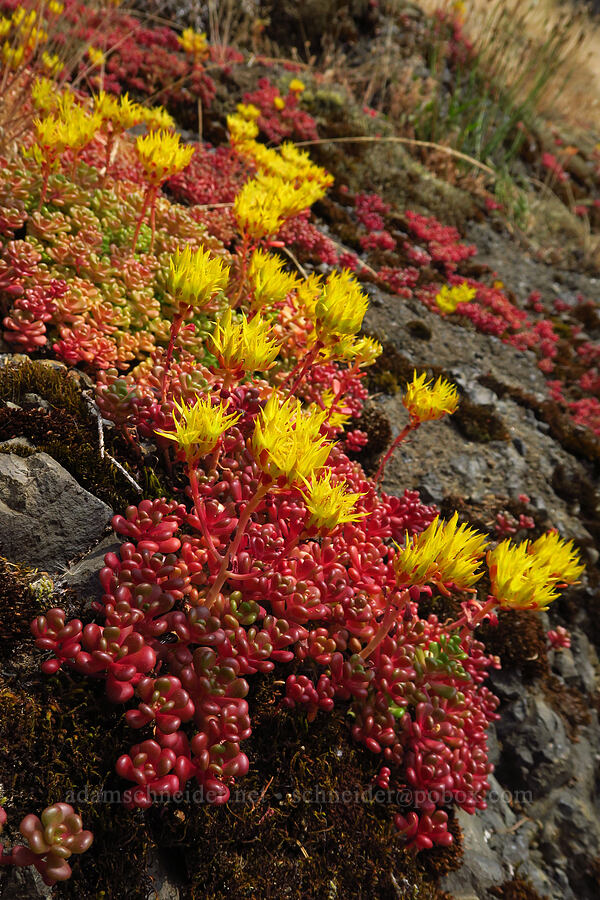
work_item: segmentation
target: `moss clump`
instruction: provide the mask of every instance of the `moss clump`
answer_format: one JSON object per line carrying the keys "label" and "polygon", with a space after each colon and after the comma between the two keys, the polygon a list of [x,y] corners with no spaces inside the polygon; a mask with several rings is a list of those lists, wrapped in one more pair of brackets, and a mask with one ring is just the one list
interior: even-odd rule
{"label": "moss clump", "polygon": [[86,377],[81,373],[73,371],[70,375],[62,364],[49,361],[34,361],[24,357],[19,357],[18,361],[0,367],[0,400],[12,402],[18,404],[25,394],[32,393],[38,394],[52,405],[60,408],[85,420],[89,415],[86,403],[81,394],[81,381]]}
{"label": "moss clump", "polygon": [[431,330],[427,324],[421,320],[416,319],[406,323],[404,326],[407,332],[414,338],[419,340],[428,341],[432,338],[432,334]]}
{"label": "moss clump", "polygon": [[349,453],[350,457],[359,460],[367,475],[372,475],[376,470],[381,455],[390,444],[392,437],[392,428],[386,415],[373,405],[365,407],[359,419],[354,423],[354,427],[366,432],[368,436],[368,443],[357,453]]}
{"label": "moss clump", "polygon": [[228,898],[285,897],[291,900],[326,900],[331,897],[379,898],[386,900],[417,897],[429,900],[440,897],[435,884],[440,871],[447,871],[447,863],[440,857],[436,873],[424,871],[422,862],[404,851],[392,821],[396,808],[393,802],[376,802],[376,790],[368,791],[380,762],[351,741],[341,708],[330,715],[320,714],[309,726],[303,713],[278,710],[281,683],[266,677],[253,696],[254,731],[246,746],[252,767],[227,806],[167,805],[160,820],[162,830],[158,839],[168,856],[178,856],[192,885],[188,897],[221,900]]}
{"label": "moss clump", "polygon": [[549,675],[543,682],[543,688],[546,699],[553,708],[562,718],[569,738],[573,741],[577,740],[577,736],[580,728],[590,723],[591,719],[590,712],[590,698],[581,693],[577,688],[566,686],[564,682],[554,675]]}
{"label": "moss clump", "polygon": [[547,645],[546,636],[537,611],[527,611],[509,610],[498,612],[498,626],[485,625],[480,628],[480,636],[485,644],[487,652],[500,657],[503,668],[511,670],[518,669],[525,683],[530,683],[548,675]]}
{"label": "moss clump", "polygon": [[103,696],[103,685],[60,675],[23,686],[12,680],[0,685],[0,774],[9,802],[5,804],[10,822],[15,825],[29,812],[39,813],[45,806],[60,801],[71,802],[95,837],[91,850],[74,862],[72,879],[61,888],[61,896],[76,898],[140,898],[151,885],[145,871],[152,839],[145,822],[118,803],[110,802],[110,790],[123,789],[113,771],[118,747],[127,748],[129,733]]}
{"label": "moss clump", "polygon": [[[415,367],[409,362],[408,358],[401,354],[392,343],[383,339],[381,335],[375,334],[371,336],[379,340],[383,348],[380,356],[367,370],[367,379],[369,391],[374,392],[382,391],[386,393],[394,394],[403,389],[412,378]],[[419,375],[422,370],[417,370]]]}
{"label": "moss clump", "polygon": [[457,410],[450,418],[451,422],[464,437],[473,442],[486,443],[494,441],[508,441],[510,436],[508,431],[501,419],[494,411],[493,405],[489,404],[482,405],[476,404],[462,396]]}
{"label": "moss clump", "polygon": [[0,660],[10,662],[19,652],[19,647],[15,642],[30,636],[29,622],[45,610],[48,602],[48,591],[41,589],[43,583],[35,585],[38,575],[36,571],[15,565],[0,556]]}
{"label": "moss clump", "polygon": [[501,900],[548,900],[547,895],[542,896],[535,890],[530,882],[523,879],[518,878],[505,882],[499,886],[491,889],[490,893]]}

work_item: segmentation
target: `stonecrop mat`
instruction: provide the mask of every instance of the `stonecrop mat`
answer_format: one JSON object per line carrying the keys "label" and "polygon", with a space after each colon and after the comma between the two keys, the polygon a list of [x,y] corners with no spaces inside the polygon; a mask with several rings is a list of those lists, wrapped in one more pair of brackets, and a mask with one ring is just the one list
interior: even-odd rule
{"label": "stonecrop mat", "polygon": [[[386,810],[407,850],[418,852],[452,844],[451,809],[484,809],[490,771],[486,729],[497,716],[498,700],[485,684],[488,670],[501,664],[478,637],[481,624],[494,625],[499,611],[546,610],[564,587],[579,582],[584,570],[572,541],[552,530],[513,543],[508,519],[491,535],[421,502],[407,471],[405,494],[391,497],[381,486],[387,462],[412,432],[458,411],[460,394],[445,376],[416,370],[402,386],[405,426],[380,450],[368,476],[359,459],[370,438],[364,426],[365,375],[381,354],[380,341],[360,330],[370,301],[365,277],[403,298],[414,295],[438,315],[469,319],[473,327],[536,354],[543,373],[552,376],[562,333],[532,294],[528,311],[518,308],[500,282],[489,285],[459,270],[475,252],[454,229],[417,212],[404,211],[402,238],[388,221],[391,205],[372,191],[347,196],[358,239],[352,251],[315,227],[310,207],[345,189],[297,143],[318,140],[318,124],[305,108],[303,70],[291,63],[277,83],[263,77],[254,90],[231,96],[219,143],[193,140],[217,93],[216,82],[246,60],[235,48],[210,44],[203,33],[144,22],[111,3],[95,7],[75,0],[20,3],[2,0],[0,24],[0,286],[7,371],[53,358],[86,373],[87,415],[102,422],[96,464],[113,479],[114,530],[124,541],[98,572],[104,594],[79,619],[56,605],[34,617],[30,629],[45,676],[101,680],[129,738],[114,750],[114,768],[131,818],[194,787],[208,804],[225,804],[250,769],[245,747],[253,728],[252,684],[274,672],[281,710],[295,709],[310,727],[319,714],[343,709],[351,738],[369,751],[370,783],[403,794],[403,802]],[[0,853],[0,866],[35,866],[48,886],[71,878],[74,857],[93,845],[84,812],[62,799],[31,811],[15,829]],[[558,377],[548,383],[565,416],[599,434],[598,343],[580,342],[575,362],[588,365],[576,389]],[[553,647],[569,646],[562,628],[548,634]],[[55,382],[71,391],[69,377],[57,369]],[[531,530],[535,524],[523,514],[518,527]],[[0,806],[0,832],[8,816]]]}

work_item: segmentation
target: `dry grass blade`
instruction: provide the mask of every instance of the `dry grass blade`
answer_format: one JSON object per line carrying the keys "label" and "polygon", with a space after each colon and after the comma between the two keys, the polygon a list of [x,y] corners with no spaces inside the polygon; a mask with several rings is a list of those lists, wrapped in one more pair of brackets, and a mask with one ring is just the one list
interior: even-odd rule
{"label": "dry grass blade", "polygon": [[[554,0],[496,0],[469,0],[465,9],[463,31],[472,42],[484,65],[490,73],[499,72],[517,102],[523,101],[533,89],[537,114],[558,114],[575,126],[600,128],[600,25],[582,8]],[[456,7],[452,0],[419,0],[419,4],[430,14],[441,8],[449,13]],[[544,83],[536,84],[536,78]]]}
{"label": "dry grass blade", "polygon": [[412,146],[433,149],[466,162],[492,177],[496,178],[496,171],[473,157],[459,151],[451,147],[433,142],[396,136],[375,137],[371,136],[358,136],[352,137],[328,138],[295,143],[299,147],[305,147],[331,143],[397,143]]}

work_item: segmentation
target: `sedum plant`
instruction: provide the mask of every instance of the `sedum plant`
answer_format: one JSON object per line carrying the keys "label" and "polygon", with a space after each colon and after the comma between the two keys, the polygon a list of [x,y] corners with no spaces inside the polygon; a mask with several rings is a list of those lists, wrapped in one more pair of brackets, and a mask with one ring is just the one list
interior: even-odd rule
{"label": "sedum plant", "polygon": [[[45,884],[49,886],[67,880],[71,877],[72,871],[68,861],[73,854],[82,854],[91,846],[93,839],[91,832],[84,830],[82,821],[70,805],[62,802],[48,807],[42,812],[40,818],[33,814],[25,816],[19,826],[20,833],[27,841],[29,846],[20,844],[13,847],[9,852],[5,852],[0,843],[0,866],[13,865],[19,867],[34,866],[41,875]],[[0,806],[0,836],[7,820],[5,811]]]}
{"label": "sedum plant", "polygon": [[[114,529],[124,540],[118,552],[107,553],[100,578],[104,593],[88,625],[54,608],[31,623],[46,675],[68,669],[105,682],[108,700],[124,708],[128,727],[145,731],[115,758],[116,771],[128,783],[127,806],[143,810],[195,780],[211,803],[226,802],[233,784],[249,770],[244,744],[251,732],[253,712],[248,701],[251,678],[287,666],[281,706],[303,710],[309,722],[341,703],[347,712],[349,734],[370,753],[373,777],[380,786],[405,787],[405,802],[392,813],[399,832],[414,851],[451,843],[447,812],[455,804],[471,813],[484,807],[489,775],[486,729],[497,715],[497,700],[484,684],[489,668],[499,665],[478,639],[477,627],[501,609],[543,609],[583,571],[574,548],[554,533],[523,544],[493,541],[453,517],[445,523],[411,491],[393,498],[379,487],[386,463],[401,440],[422,424],[454,413],[459,399],[451,383],[416,374],[403,395],[410,422],[384,455],[374,480],[345,451],[361,447],[366,436],[352,428],[365,400],[363,371],[382,351],[375,340],[360,334],[369,299],[349,269],[305,277],[290,273],[277,252],[301,237],[305,247],[317,246],[308,222],[309,206],[324,195],[332,178],[296,146],[267,147],[256,140],[262,128],[296,121],[302,84],[291,81],[287,98],[265,85],[228,120],[232,146],[214,150],[183,145],[167,112],[98,93],[91,112],[74,98],[56,101],[43,81],[34,92],[40,119],[31,137],[32,152],[0,178],[0,287],[13,304],[4,321],[6,337],[29,353],[44,347],[97,376],[98,405],[134,444],[152,438],[165,453],[182,492],[178,500],[145,499],[113,518]],[[424,301],[442,312],[468,314],[491,330],[533,340],[533,329],[493,289],[459,279],[455,268],[475,252],[458,241],[458,233],[427,217],[406,213],[406,227],[419,246],[408,245],[409,267],[380,270],[399,292],[410,292],[433,259],[449,285],[419,284]],[[357,216],[388,245],[381,200],[356,197]],[[435,593],[453,598],[461,613],[446,621],[426,612],[423,601]],[[184,35],[180,45],[192,56],[204,56],[201,36]],[[81,127],[65,140],[64,110],[74,106]],[[150,132],[133,142],[125,131],[142,119]],[[61,834],[76,838],[75,821],[64,811]],[[166,183],[188,206],[172,204],[160,191]],[[52,847],[34,822],[35,846]],[[95,127],[89,142],[77,137],[92,121]],[[490,579],[489,595],[477,594],[484,574]],[[40,210],[35,207],[41,167],[43,182]],[[79,164],[60,169],[75,151]],[[339,262],[337,252],[317,262]],[[27,222],[26,239],[14,238]]]}

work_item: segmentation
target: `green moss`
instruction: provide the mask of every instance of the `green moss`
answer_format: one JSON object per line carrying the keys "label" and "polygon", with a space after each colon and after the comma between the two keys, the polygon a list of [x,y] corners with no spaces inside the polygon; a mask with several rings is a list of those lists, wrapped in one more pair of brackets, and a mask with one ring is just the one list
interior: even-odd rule
{"label": "green moss", "polygon": [[[0,399],[18,404],[24,394],[35,393],[50,403],[51,409],[14,409],[0,405],[0,443],[15,437],[25,437],[33,443],[38,451],[46,452],[68,471],[86,489],[115,509],[121,509],[134,502],[139,502],[141,496],[108,458],[100,456],[96,419],[92,415],[82,394],[79,380],[85,376],[75,371],[71,372],[36,361],[27,360],[21,363],[0,368]],[[122,464],[135,478],[140,480],[146,496],[168,496],[168,492],[155,468],[142,465],[134,450],[117,432],[106,432],[105,437],[108,452]],[[3,452],[15,452],[23,457],[31,454],[25,449],[8,447]]]}
{"label": "green moss", "polygon": [[102,684],[61,675],[22,687],[12,680],[0,687],[0,767],[2,782],[9,797],[6,809],[11,825],[16,827],[23,816],[30,812],[39,813],[47,805],[60,801],[71,802],[82,816],[85,826],[95,834],[92,849],[73,861],[73,877],[61,890],[61,896],[76,898],[95,898],[101,888],[106,898],[139,898],[150,885],[146,873],[146,863],[152,839],[144,819],[129,812],[121,804],[105,802],[109,791],[120,787],[113,770],[118,748],[128,748],[128,731],[103,696]]}
{"label": "green moss", "polygon": [[480,636],[490,654],[499,656],[504,669],[519,671],[525,683],[529,683],[548,676],[547,643],[546,636],[539,615],[536,611],[507,610],[498,612],[498,626],[485,625],[480,628]]}
{"label": "green moss", "polygon": [[380,763],[351,741],[341,708],[331,715],[321,714],[309,726],[303,714],[285,712],[277,708],[281,688],[270,677],[263,680],[252,699],[255,729],[247,747],[252,767],[227,806],[219,807],[185,805],[166,809],[160,821],[163,829],[158,840],[168,856],[180,854],[193,885],[185,897],[223,900],[227,898],[288,897],[292,900],[325,900],[330,897],[407,898],[415,896],[427,900],[438,897],[436,879],[453,863],[444,857],[430,861],[431,870],[425,871],[420,861],[405,853],[393,825],[394,804],[378,802],[365,793]]}
{"label": "green moss", "polygon": [[11,454],[23,458],[28,458],[40,451],[35,448],[27,446],[21,443],[11,443],[5,442],[0,444],[0,453]]}
{"label": "green moss", "polygon": [[493,441],[505,441],[509,439],[510,435],[501,419],[494,411],[494,406],[486,404],[482,405],[476,404],[462,396],[457,411],[451,416],[450,421],[464,437],[471,441],[482,443],[487,443]]}
{"label": "green moss", "polygon": [[80,372],[71,374],[59,363],[36,361],[20,356],[18,362],[0,367],[0,400],[18,403],[25,393],[36,393],[51,404],[83,419],[87,418],[89,414],[85,401],[82,396],[79,379],[83,377]]}
{"label": "green moss", "polygon": [[432,335],[431,329],[421,320],[411,320],[404,325],[405,328],[412,337],[421,340],[428,341],[431,339]]}
{"label": "green moss", "polygon": [[359,460],[367,475],[372,475],[377,469],[381,455],[391,442],[392,432],[389,420],[375,405],[368,405],[364,409],[360,418],[353,426],[367,433],[368,441],[365,447],[358,453],[354,454],[350,453],[351,457]]}
{"label": "green moss", "polygon": [[47,608],[52,589],[50,579],[42,579],[35,570],[13,564],[0,556],[0,660],[9,660],[15,652],[14,641],[25,636],[29,640],[29,624],[32,619],[43,612]]}
{"label": "green moss", "polygon": [[374,363],[367,369],[367,378],[369,391],[375,393],[382,391],[389,394],[395,394],[400,390],[404,390],[406,385],[412,378],[415,368],[404,355],[400,354],[394,345],[384,339],[382,335],[375,334],[369,335],[379,340],[382,346],[382,353]]}
{"label": "green moss", "polygon": [[491,894],[495,897],[501,898],[501,900],[547,900],[547,898],[541,897],[528,880],[517,878],[510,881],[505,882],[501,885],[491,889]]}

